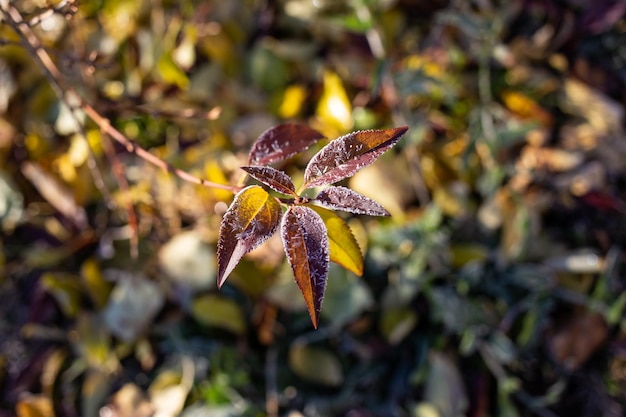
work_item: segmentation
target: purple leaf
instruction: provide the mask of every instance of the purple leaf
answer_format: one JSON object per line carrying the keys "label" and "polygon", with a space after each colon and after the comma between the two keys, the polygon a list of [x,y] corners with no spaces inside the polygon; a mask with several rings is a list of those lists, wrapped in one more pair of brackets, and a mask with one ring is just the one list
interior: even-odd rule
{"label": "purple leaf", "polygon": [[218,270],[218,287],[220,287],[239,262],[244,255],[264,242],[275,232],[279,225],[282,212],[280,205],[276,199],[268,194],[262,187],[254,185],[245,188],[238,193],[222,219],[219,235],[217,250]]}
{"label": "purple leaf", "polygon": [[373,216],[390,216],[389,212],[381,205],[375,201],[352,190],[345,187],[330,186],[320,192],[315,199],[319,204],[327,208],[349,212],[359,214],[363,214]]}
{"label": "purple leaf", "polygon": [[299,153],[307,149],[324,136],[320,133],[304,125],[289,123],[273,126],[260,135],[253,145],[249,154],[248,164],[256,166],[269,164],[286,159]]}
{"label": "purple leaf", "polygon": [[329,265],[329,244],[326,227],[320,216],[311,208],[296,205],[289,208],[283,217],[281,228],[281,234],[288,261],[294,274],[295,280],[304,297],[310,317],[315,328],[319,325],[319,317],[326,284]]}
{"label": "purple leaf", "polygon": [[304,177],[306,188],[335,183],[342,179],[353,175],[362,168],[371,164],[381,155],[394,146],[402,135],[407,131],[408,126],[384,130],[369,130],[354,132],[343,136],[332,141],[318,152],[311,160],[306,168]]}
{"label": "purple leaf", "polygon": [[240,167],[251,176],[269,187],[273,190],[279,193],[296,196],[295,187],[290,177],[283,172],[270,167]]}

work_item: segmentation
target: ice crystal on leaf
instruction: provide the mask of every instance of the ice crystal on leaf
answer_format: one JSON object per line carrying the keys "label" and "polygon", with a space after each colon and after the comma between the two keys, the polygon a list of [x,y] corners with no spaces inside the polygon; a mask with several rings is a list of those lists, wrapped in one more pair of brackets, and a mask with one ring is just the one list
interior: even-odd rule
{"label": "ice crystal on leaf", "polygon": [[[348,225],[330,209],[375,216],[390,216],[383,206],[373,200],[347,188],[329,185],[355,174],[360,169],[371,164],[381,155],[393,147],[408,128],[404,127],[382,130],[369,130],[354,132],[333,140],[321,149],[310,161],[305,169],[303,189],[327,185],[315,198],[304,196],[297,191],[292,180],[287,174],[268,165],[285,159],[304,151],[322,137],[320,133],[305,126],[294,124],[282,124],[267,130],[255,141],[248,158],[249,165],[241,168],[267,188],[288,197],[280,198],[270,195],[266,189],[257,185],[248,186],[239,191],[222,219],[218,242],[218,286],[222,285],[244,255],[264,242],[280,227],[285,252],[297,284],[303,294],[314,328],[318,327],[330,260],[359,275],[363,273],[363,258],[358,245]],[[283,215],[281,205],[288,207]]]}

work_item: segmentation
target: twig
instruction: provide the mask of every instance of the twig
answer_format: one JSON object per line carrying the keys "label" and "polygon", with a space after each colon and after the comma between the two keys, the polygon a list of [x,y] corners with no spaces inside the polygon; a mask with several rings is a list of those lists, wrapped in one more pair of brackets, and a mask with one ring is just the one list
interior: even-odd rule
{"label": "twig", "polygon": [[155,166],[163,170],[171,173],[186,181],[204,186],[226,190],[235,193],[242,188],[225,184],[220,184],[205,180],[195,176],[187,172],[174,167],[170,164],[152,154],[127,138],[110,124],[109,120],[100,115],[93,107],[86,103],[83,103],[82,108],[90,119],[106,134],[122,145],[127,152],[134,154]]}
{"label": "twig", "polygon": [[[73,15],[76,10],[76,0],[61,0],[54,8],[49,8],[43,12],[38,15],[31,18],[28,21],[29,26],[32,27],[36,26],[40,24],[45,20],[55,14],[61,14],[67,17]],[[68,5],[70,6],[70,10],[64,13],[63,9]]]}
{"label": "twig", "polygon": [[[112,126],[109,120],[102,116],[90,105],[81,100],[80,107],[93,122],[107,135],[123,146],[127,151],[136,155],[151,164],[163,170],[171,173],[186,181],[203,186],[226,190],[235,193],[239,191],[242,187],[216,183],[202,179],[177,168],[157,157],[133,142]],[[0,9],[9,25],[23,38],[25,46],[29,49],[57,94],[61,98],[65,98],[67,93],[72,93],[79,97],[81,96],[72,88],[63,86],[60,81],[63,77],[59,70],[39,41],[27,22],[23,21],[21,13],[10,3],[7,9]]]}
{"label": "twig", "polygon": [[[216,183],[202,179],[177,168],[150,153],[129,139],[111,125],[108,119],[102,116],[90,105],[84,102],[81,97],[81,108],[87,115],[103,132],[122,145],[129,152],[134,154],[155,166],[163,170],[171,173],[186,181],[204,186],[226,190],[235,193],[239,191],[240,187]],[[32,53],[36,56],[38,62],[59,96],[63,97],[65,93],[59,81],[63,78],[58,68],[42,46],[28,25],[22,18],[20,12],[13,6],[9,4],[8,10],[1,11],[15,31],[23,37]],[[80,97],[74,89],[66,87],[66,92],[71,92]]]}
{"label": "twig", "polygon": [[[93,177],[95,185],[109,205],[113,202],[97,164],[95,156],[87,138],[85,129],[77,114],[78,109],[70,99],[70,95],[78,99],[80,104],[82,100],[75,90],[69,89],[63,85],[61,74],[48,53],[43,47],[31,28],[31,22],[24,21],[19,11],[10,4],[7,10],[2,9],[2,13],[11,26],[22,39],[24,46],[30,51],[31,55],[39,65],[60,100],[67,106],[71,116],[77,126],[82,138],[87,143],[88,154],[87,165]],[[135,259],[138,255],[138,235],[136,214],[131,200],[125,206],[130,227],[133,231],[130,239],[131,257]],[[113,172],[121,189],[128,190],[128,185],[122,169],[118,165],[115,160],[112,160]],[[85,220],[85,227],[88,225]],[[63,7],[63,4],[58,6]]]}
{"label": "twig", "polygon": [[[62,77],[58,69],[32,30],[29,23],[24,21],[19,11],[10,3],[8,3],[8,9],[0,8],[0,10],[5,19],[22,40],[22,45],[27,48],[32,56],[42,69],[45,76],[53,89],[62,102],[67,106],[74,121],[78,127],[83,138],[87,142],[86,133],[82,124],[76,114],[76,108],[67,97],[72,92],[77,98],[81,97],[75,92],[69,90],[61,84]],[[108,201],[112,201],[109,197],[108,192],[92,151],[91,146],[87,143],[87,147],[89,151],[87,164],[92,174],[96,188],[99,190]]]}

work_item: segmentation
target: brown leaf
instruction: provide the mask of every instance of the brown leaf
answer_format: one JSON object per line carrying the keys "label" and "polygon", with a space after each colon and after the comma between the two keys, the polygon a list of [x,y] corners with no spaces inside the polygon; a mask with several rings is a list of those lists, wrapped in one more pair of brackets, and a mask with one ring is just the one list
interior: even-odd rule
{"label": "brown leaf", "polygon": [[316,329],[319,323],[319,316],[325,289],[329,265],[329,243],[326,228],[322,219],[316,212],[306,206],[291,206],[284,215],[281,227],[281,234],[286,254],[297,283],[304,297],[313,324]]}
{"label": "brown leaf", "polygon": [[389,212],[381,205],[375,201],[356,192],[350,189],[345,187],[330,186],[320,192],[315,199],[319,204],[327,208],[349,212],[359,214],[363,214],[373,216],[390,216]]}
{"label": "brown leaf", "polygon": [[253,145],[249,154],[249,165],[265,165],[286,159],[307,149],[324,136],[320,133],[304,125],[289,123],[273,126],[260,135]]}
{"label": "brown leaf", "polygon": [[247,172],[251,176],[257,180],[271,188],[273,190],[279,193],[296,196],[295,187],[290,177],[283,172],[268,166],[266,167],[259,167],[252,166],[248,167],[241,167],[241,169]]}
{"label": "brown leaf", "polygon": [[547,342],[550,350],[556,361],[570,370],[574,370],[578,368],[595,352],[605,343],[608,333],[608,329],[606,321],[600,314],[578,306],[574,311],[563,323],[556,324],[553,328],[548,329],[547,336]]}
{"label": "brown leaf", "polygon": [[313,157],[306,168],[304,177],[306,188],[335,183],[340,180],[353,175],[361,169],[371,164],[381,155],[393,147],[408,128],[408,126],[384,130],[368,130],[353,132],[332,141]]}

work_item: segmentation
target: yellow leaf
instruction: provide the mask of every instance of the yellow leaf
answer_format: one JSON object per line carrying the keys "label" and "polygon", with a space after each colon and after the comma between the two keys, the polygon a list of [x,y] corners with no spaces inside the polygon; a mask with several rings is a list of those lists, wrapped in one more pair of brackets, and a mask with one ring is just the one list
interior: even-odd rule
{"label": "yellow leaf", "polygon": [[[226,32],[224,29],[216,25],[214,28],[214,32],[210,33],[206,36],[201,37],[199,44],[199,50],[212,61],[217,62],[223,68],[227,75],[231,75],[237,72],[241,68],[236,55],[237,45],[231,37]],[[229,29],[237,30],[235,27]]]}
{"label": "yellow leaf", "polygon": [[[214,159],[209,159],[205,164],[204,170],[207,180],[215,183],[224,184],[228,184],[229,182],[218,162]],[[207,188],[211,193],[216,201],[227,201],[231,198],[232,194],[230,191],[223,190],[214,188]]]}
{"label": "yellow leaf", "polygon": [[51,399],[48,396],[26,393],[18,402],[16,406],[16,413],[17,417],[54,417],[54,411]]}
{"label": "yellow leaf", "polygon": [[49,143],[40,136],[34,133],[31,133],[26,136],[24,140],[24,144],[29,153],[30,158],[35,159],[39,158],[49,152],[50,148]]}
{"label": "yellow leaf", "polygon": [[543,125],[549,125],[551,121],[551,117],[549,113],[543,109],[540,105],[529,97],[519,92],[509,90],[505,90],[502,94],[502,98],[507,108],[511,111],[519,116],[523,119],[527,119],[536,120]]}
{"label": "yellow leaf", "polygon": [[[335,130],[342,134],[351,129],[353,125],[352,111],[352,107],[341,80],[337,74],[328,71],[324,73],[323,82],[324,85],[323,92],[317,107],[317,114],[323,125]],[[326,135],[332,137],[336,135]]]}
{"label": "yellow leaf", "polygon": [[282,212],[280,205],[276,199],[269,195],[261,186],[249,186],[238,193],[223,218],[219,232],[218,251],[218,287],[222,285],[228,276],[240,261],[244,254],[259,246],[273,234],[279,225]]}
{"label": "yellow leaf", "polygon": [[80,294],[80,287],[78,277],[73,275],[60,273],[56,274],[52,273],[45,273],[41,279],[41,286],[54,297],[65,315],[69,317],[75,317],[79,310]]}
{"label": "yellow leaf", "polygon": [[85,261],[81,266],[80,274],[82,283],[91,299],[97,308],[100,309],[106,305],[112,286],[103,275],[97,262],[92,258]]}
{"label": "yellow leaf", "polygon": [[297,117],[301,112],[303,103],[306,97],[306,89],[301,85],[292,85],[287,88],[283,94],[282,101],[278,110],[278,114],[283,118],[288,119]]}
{"label": "yellow leaf", "polygon": [[117,0],[103,3],[103,8],[100,21],[107,34],[116,41],[120,43],[135,32],[137,28],[137,19],[141,12],[141,7],[143,2],[139,1],[125,0]]}
{"label": "yellow leaf", "polygon": [[94,313],[82,312],[77,317],[75,330],[76,340],[76,346],[82,357],[91,369],[107,369],[110,373],[120,365],[114,353],[111,349],[111,336],[99,315]]}
{"label": "yellow leaf", "polygon": [[357,275],[361,276],[363,272],[363,258],[358,244],[348,225],[343,220],[343,219],[331,211],[314,205],[309,205],[309,207],[316,211],[320,215],[326,226],[329,240],[330,260],[353,272]]}
{"label": "yellow leaf", "polygon": [[71,183],[76,180],[77,175],[76,168],[71,162],[70,158],[68,154],[63,154],[53,162],[53,168],[58,172],[60,177],[67,183]]}
{"label": "yellow leaf", "polygon": [[91,150],[95,157],[102,155],[103,152],[102,145],[103,140],[101,130],[99,129],[91,129],[87,131],[86,139]]}
{"label": "yellow leaf", "polygon": [[165,54],[159,60],[157,66],[159,74],[164,81],[176,85],[182,89],[186,89],[189,84],[189,79],[185,73],[174,61],[171,54]]}
{"label": "yellow leaf", "polygon": [[410,55],[406,60],[406,65],[407,69],[417,71],[422,71],[426,76],[437,79],[442,79],[445,72],[445,68],[444,68],[430,58],[426,56],[420,55]]}

